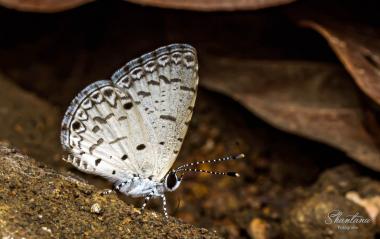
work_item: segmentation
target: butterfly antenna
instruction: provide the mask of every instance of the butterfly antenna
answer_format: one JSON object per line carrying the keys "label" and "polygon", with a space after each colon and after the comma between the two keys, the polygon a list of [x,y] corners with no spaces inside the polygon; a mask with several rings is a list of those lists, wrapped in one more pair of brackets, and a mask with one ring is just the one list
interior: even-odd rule
{"label": "butterfly antenna", "polygon": [[183,173],[182,173],[179,179],[181,181],[186,173],[187,172],[205,173],[216,175],[224,175],[234,177],[240,177],[240,175],[238,173],[234,172],[223,172],[211,171],[199,169],[189,168],[185,168],[175,171],[178,172],[185,172]]}
{"label": "butterfly antenna", "polygon": [[240,155],[231,156],[227,156],[222,158],[210,160],[206,160],[195,162],[190,163],[180,166],[175,170],[176,172],[181,171],[185,171],[181,169],[185,168],[195,166],[202,164],[213,163],[217,163],[225,161],[240,159],[245,157],[245,155],[243,154],[238,154]]}

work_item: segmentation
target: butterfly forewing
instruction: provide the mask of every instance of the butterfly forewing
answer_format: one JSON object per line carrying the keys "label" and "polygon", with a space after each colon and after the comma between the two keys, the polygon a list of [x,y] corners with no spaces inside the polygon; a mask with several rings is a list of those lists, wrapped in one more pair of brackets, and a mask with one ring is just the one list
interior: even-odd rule
{"label": "butterfly forewing", "polygon": [[149,140],[157,151],[157,155],[148,155],[147,152],[141,151],[143,168],[149,168],[148,173],[158,180],[162,179],[168,171],[177,157],[187,130],[191,117],[196,96],[198,81],[198,67],[196,53],[194,48],[188,45],[180,44],[176,44],[160,48],[137,59],[128,63],[113,75],[112,80],[115,84],[128,92],[134,102],[138,104],[138,109],[143,118],[147,119],[148,123],[153,130],[153,135]]}
{"label": "butterfly forewing", "polygon": [[175,161],[187,130],[195,100],[198,81],[197,71],[198,67],[195,49],[188,45],[180,44],[175,44],[161,48],[129,62],[114,74],[111,81],[104,80],[93,83],[80,92],[68,109],[63,120],[61,139],[63,145],[70,153],[69,161],[76,167],[85,172],[103,176],[115,182],[137,175],[144,177],[151,177],[158,181],[162,179]]}

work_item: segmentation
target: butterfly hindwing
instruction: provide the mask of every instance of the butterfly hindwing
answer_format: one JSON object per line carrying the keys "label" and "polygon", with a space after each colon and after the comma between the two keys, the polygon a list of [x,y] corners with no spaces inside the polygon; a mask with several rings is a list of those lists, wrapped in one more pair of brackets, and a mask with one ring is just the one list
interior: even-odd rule
{"label": "butterfly hindwing", "polygon": [[[61,139],[63,145],[71,154],[70,158],[74,166],[82,171],[107,177],[112,181],[117,181],[121,178],[126,178],[130,177],[134,174],[142,174],[141,167],[139,164],[140,158],[138,155],[138,146],[147,142],[149,138],[146,125],[136,109],[135,103],[131,100],[130,96],[120,89],[114,86],[111,81],[99,81],[90,85],[81,92],[73,101],[66,113],[63,121]],[[146,151],[153,155],[155,155],[148,150]]]}

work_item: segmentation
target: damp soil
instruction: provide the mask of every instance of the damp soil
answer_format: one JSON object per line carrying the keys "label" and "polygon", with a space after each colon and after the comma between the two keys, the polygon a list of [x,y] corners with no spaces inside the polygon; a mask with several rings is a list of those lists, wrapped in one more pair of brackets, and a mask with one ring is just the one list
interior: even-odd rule
{"label": "damp soil", "polygon": [[59,174],[54,170],[24,155],[6,143],[0,141],[0,180],[2,184],[0,191],[0,231],[2,238],[179,238],[183,237],[190,238],[220,238],[216,233],[184,223],[174,218],[167,219],[163,216],[154,212],[142,212],[118,199],[116,195],[102,196],[95,187],[65,174]]}

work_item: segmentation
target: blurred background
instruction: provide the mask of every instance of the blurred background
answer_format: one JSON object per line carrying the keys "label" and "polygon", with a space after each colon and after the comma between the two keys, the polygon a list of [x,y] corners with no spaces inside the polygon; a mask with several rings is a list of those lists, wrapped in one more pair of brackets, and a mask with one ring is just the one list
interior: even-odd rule
{"label": "blurred background", "polygon": [[[216,231],[221,237],[266,239],[284,238],[379,238],[380,213],[380,135],[379,116],[380,94],[380,19],[376,1],[280,0],[135,0],[128,1],[54,0],[0,0],[0,140],[8,142],[47,166],[85,179],[101,188],[110,187],[104,180],[80,173],[61,161],[62,152],[59,140],[61,118],[70,102],[80,90],[90,83],[100,79],[109,79],[113,72],[130,60],[158,47],[173,43],[189,43],[197,49],[200,67],[200,87],[192,122],[176,165],[198,160],[213,159],[232,154],[245,153],[246,159],[218,165],[212,168],[222,171],[238,171],[241,178],[200,175],[189,176],[179,189],[169,197],[170,214],[190,224]],[[340,229],[336,223],[326,224],[329,213],[335,210],[341,210],[344,218],[357,212],[363,217],[371,219],[371,223],[351,223],[349,229]],[[161,211],[159,201],[149,206]],[[131,203],[131,199],[123,198],[126,202]]]}

